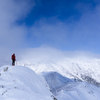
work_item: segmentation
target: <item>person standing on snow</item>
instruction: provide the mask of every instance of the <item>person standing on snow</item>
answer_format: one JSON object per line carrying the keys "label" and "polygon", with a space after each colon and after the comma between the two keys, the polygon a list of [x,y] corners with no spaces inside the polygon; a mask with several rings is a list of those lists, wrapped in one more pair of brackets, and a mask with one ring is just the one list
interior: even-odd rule
{"label": "person standing on snow", "polygon": [[11,58],[12,60],[12,66],[16,65],[15,64],[16,58],[14,53]]}

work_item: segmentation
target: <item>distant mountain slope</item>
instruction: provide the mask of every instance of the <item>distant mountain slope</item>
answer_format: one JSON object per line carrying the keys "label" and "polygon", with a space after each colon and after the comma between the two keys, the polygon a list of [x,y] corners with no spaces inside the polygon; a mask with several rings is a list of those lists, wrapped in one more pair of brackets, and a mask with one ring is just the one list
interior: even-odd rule
{"label": "distant mountain slope", "polygon": [[30,69],[26,67],[20,66],[9,66],[8,65],[0,67],[0,100],[53,100],[53,98],[51,98],[51,94],[52,95],[49,90],[48,88],[47,90],[46,84],[43,77],[39,75],[36,75],[35,72]]}
{"label": "distant mountain slope", "polygon": [[58,100],[99,100],[100,98],[100,94],[99,96],[100,90],[100,88],[93,85],[89,84],[85,82],[81,82],[73,80],[74,79],[70,79],[68,78],[63,76],[56,72],[46,72],[48,73],[43,73],[43,77],[44,76],[46,80],[49,85],[50,88],[52,92],[56,97]]}
{"label": "distant mountain slope", "polygon": [[94,58],[62,58],[64,59],[58,61],[54,60],[56,61],[44,62],[46,61],[42,62],[34,62],[34,60],[28,63],[25,62],[29,60],[27,60],[19,63],[17,64],[20,65],[26,66],[30,68],[36,72],[36,73],[47,72],[54,71],[60,73],[60,74],[69,78],[73,78],[77,80],[82,80],[83,82],[83,80],[96,85],[99,86],[100,86],[99,82],[100,84],[100,59]]}

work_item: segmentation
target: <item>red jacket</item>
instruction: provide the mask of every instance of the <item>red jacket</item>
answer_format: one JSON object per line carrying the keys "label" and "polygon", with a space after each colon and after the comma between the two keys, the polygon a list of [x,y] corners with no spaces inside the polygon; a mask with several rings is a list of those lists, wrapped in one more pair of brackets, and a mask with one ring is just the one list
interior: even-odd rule
{"label": "red jacket", "polygon": [[12,56],[12,60],[16,60],[15,55],[14,53]]}

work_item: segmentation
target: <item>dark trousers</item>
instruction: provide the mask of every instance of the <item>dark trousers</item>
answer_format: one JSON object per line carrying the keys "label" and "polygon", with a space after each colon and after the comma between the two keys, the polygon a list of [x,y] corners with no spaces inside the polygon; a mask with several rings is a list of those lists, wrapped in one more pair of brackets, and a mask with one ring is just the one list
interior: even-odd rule
{"label": "dark trousers", "polygon": [[12,62],[12,66],[16,65],[15,64],[15,59],[13,59]]}

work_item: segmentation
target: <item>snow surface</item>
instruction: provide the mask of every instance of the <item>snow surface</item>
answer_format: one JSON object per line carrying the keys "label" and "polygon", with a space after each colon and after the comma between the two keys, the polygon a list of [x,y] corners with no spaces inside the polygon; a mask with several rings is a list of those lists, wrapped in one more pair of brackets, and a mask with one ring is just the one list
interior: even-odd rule
{"label": "snow surface", "polygon": [[46,80],[49,85],[52,92],[58,100],[99,100],[100,98],[100,94],[99,96],[100,92],[100,88],[93,85],[89,84],[85,82],[76,81],[72,79],[70,79],[59,74],[60,73],[54,72],[50,72],[48,73],[43,73],[43,77],[44,76]]}
{"label": "snow surface", "polygon": [[47,61],[39,61],[35,62],[35,61],[31,59],[31,61],[27,60],[24,60],[20,62],[18,62],[18,65],[26,66],[33,70],[38,74],[42,74],[47,82],[49,86],[51,91],[55,96],[57,99],[58,100],[100,100],[100,66],[100,59],[96,58],[69,58],[65,57],[65,58],[58,60],[60,61],[55,60]]}
{"label": "snow surface", "polygon": [[53,100],[53,98],[51,98],[52,93],[50,92],[48,87],[46,86],[46,82],[42,76],[38,75],[32,70],[26,67],[20,66],[12,66],[6,65],[1,67],[0,68],[0,100]]}
{"label": "snow surface", "polygon": [[87,58],[63,58],[61,61],[61,59],[58,61],[54,60],[49,61],[35,62],[31,59],[31,63],[29,60],[17,62],[17,66],[12,66],[8,65],[2,66],[0,68],[0,100],[100,100],[100,59],[94,58],[89,59]]}

